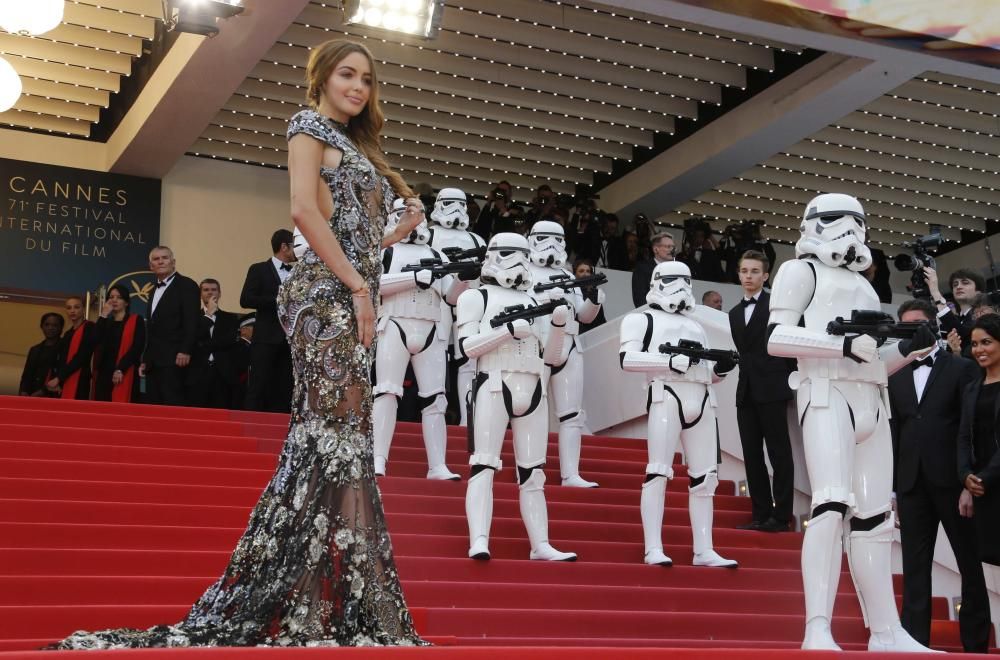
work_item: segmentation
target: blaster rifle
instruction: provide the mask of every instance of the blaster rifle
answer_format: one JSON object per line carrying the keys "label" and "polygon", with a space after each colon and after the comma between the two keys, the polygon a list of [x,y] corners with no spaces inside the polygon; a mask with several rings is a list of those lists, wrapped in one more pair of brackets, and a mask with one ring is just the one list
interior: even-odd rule
{"label": "blaster rifle", "polygon": [[520,305],[516,305],[505,307],[501,313],[491,319],[490,323],[493,328],[497,328],[519,319],[523,319],[531,322],[536,318],[542,317],[551,314],[557,307],[568,304],[562,299],[557,299],[549,302],[533,306]]}
{"label": "blaster rifle", "polygon": [[913,322],[896,322],[892,316],[881,311],[869,310],[853,310],[850,319],[845,321],[843,317],[838,317],[827,325],[827,334],[841,336],[848,334],[855,335],[866,334],[882,342],[888,339],[912,339],[917,331],[929,323],[925,321]]}
{"label": "blaster rifle", "polygon": [[484,259],[487,251],[485,246],[467,249],[464,250],[456,245],[450,247],[446,247],[441,250],[452,262],[463,260],[473,260],[480,261]]}
{"label": "blaster rifle", "polygon": [[440,258],[423,258],[418,263],[405,265],[400,272],[414,272],[422,270],[430,270],[434,279],[439,279],[451,274],[457,275],[459,279],[466,280],[476,279],[480,275],[482,264],[475,262],[464,261],[444,263]]}
{"label": "blaster rifle", "polygon": [[534,293],[540,293],[547,290],[558,288],[566,290],[574,288],[585,288],[598,286],[607,283],[607,276],[603,274],[596,274],[588,276],[574,279],[564,275],[556,275],[551,277],[548,283],[537,284],[533,287]]}
{"label": "blaster rifle", "polygon": [[690,358],[691,365],[698,364],[701,360],[720,361],[728,360],[738,364],[739,362],[739,352],[721,349],[710,349],[706,348],[699,342],[692,340],[682,339],[675,345],[669,342],[659,345],[659,351],[664,354],[675,354],[684,355]]}

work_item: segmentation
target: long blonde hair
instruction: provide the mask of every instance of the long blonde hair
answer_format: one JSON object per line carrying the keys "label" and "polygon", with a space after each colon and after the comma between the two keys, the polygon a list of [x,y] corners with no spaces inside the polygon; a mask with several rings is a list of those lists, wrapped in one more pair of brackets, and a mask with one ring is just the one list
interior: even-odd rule
{"label": "long blonde hair", "polygon": [[306,71],[307,99],[312,109],[318,109],[326,81],[334,70],[339,62],[352,53],[360,53],[367,58],[371,72],[371,92],[365,108],[356,116],[349,119],[347,126],[348,135],[361,152],[367,157],[378,173],[387,178],[397,197],[413,197],[414,193],[399,173],[390,168],[382,148],[380,133],[385,121],[378,99],[378,84],[374,59],[371,53],[364,45],[352,41],[336,39],[325,42],[311,49]]}

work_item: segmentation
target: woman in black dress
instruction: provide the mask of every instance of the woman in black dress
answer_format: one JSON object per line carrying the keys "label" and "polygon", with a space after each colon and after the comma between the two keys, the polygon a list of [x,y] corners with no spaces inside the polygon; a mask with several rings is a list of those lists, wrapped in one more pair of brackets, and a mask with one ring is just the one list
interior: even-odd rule
{"label": "woman in black dress", "polygon": [[46,388],[46,383],[52,376],[53,369],[56,367],[59,355],[60,339],[65,323],[64,318],[60,314],[53,312],[47,312],[41,316],[40,327],[44,336],[44,340],[29,349],[19,386],[19,396],[53,397],[58,395]]}
{"label": "woman in black dress", "polygon": [[975,322],[971,336],[971,355],[984,371],[984,378],[968,386],[963,398],[963,411],[958,440],[958,476],[965,486],[959,505],[961,515],[973,517],[977,531],[980,560],[995,565],[1000,565],[1000,314],[985,314]]}
{"label": "woman in black dress", "polygon": [[122,284],[115,284],[109,290],[107,299],[97,322],[97,348],[95,352],[95,400],[126,402],[138,400],[139,380],[137,371],[145,344],[145,323],[141,315],[129,313],[130,291]]}
{"label": "woman in black dress", "polygon": [[51,378],[47,383],[47,389],[64,399],[88,400],[91,398],[93,353],[96,342],[96,328],[93,322],[86,320],[83,298],[71,295],[65,302],[66,315],[71,327],[63,336],[60,342],[58,363]]}

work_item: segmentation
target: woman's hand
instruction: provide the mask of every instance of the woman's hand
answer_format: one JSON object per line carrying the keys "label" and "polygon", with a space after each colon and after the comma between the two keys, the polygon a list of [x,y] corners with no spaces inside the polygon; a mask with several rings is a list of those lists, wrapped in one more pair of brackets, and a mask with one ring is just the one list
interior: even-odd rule
{"label": "woman's hand", "polygon": [[974,510],[973,497],[969,490],[963,488],[959,501],[959,513],[961,517],[972,518]]}
{"label": "woman's hand", "polygon": [[375,322],[375,312],[369,291],[365,289],[357,294],[352,294],[352,298],[358,331],[358,339],[366,348],[370,346],[373,339]]}
{"label": "woman's hand", "polygon": [[981,479],[974,474],[969,474],[965,480],[965,488],[974,496],[979,497],[985,495],[985,490]]}
{"label": "woman's hand", "polygon": [[960,355],[962,349],[961,342],[961,338],[956,329],[952,328],[949,332],[946,339],[949,349],[953,354]]}
{"label": "woman's hand", "polygon": [[112,375],[112,384],[116,385],[120,384],[123,380],[123,373],[119,370],[115,370]]}
{"label": "woman's hand", "polygon": [[403,237],[407,236],[412,231],[425,219],[423,203],[419,199],[414,197],[405,199],[405,210],[397,227]]}
{"label": "woman's hand", "polygon": [[113,312],[110,300],[106,300],[102,308],[100,315],[101,317],[106,318]]}

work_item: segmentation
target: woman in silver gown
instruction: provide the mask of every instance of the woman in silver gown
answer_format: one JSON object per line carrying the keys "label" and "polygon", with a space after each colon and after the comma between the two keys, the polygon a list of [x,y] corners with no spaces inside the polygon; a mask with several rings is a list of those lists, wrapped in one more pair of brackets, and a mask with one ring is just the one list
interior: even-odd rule
{"label": "woman in silver gown", "polygon": [[[406,236],[423,218],[423,208],[399,175],[388,169],[378,141],[383,119],[379,108],[373,57],[365,47],[348,41],[330,41],[313,49],[307,69],[309,108],[292,117],[288,129],[292,216],[311,246],[278,292],[278,309],[291,346],[295,378],[290,427],[276,470],[260,499],[222,577],[204,593],[181,623],[142,630],[124,629],[76,633],[53,648],[127,648],[173,646],[305,645],[310,646],[422,645],[404,601],[373,470],[370,372],[374,356],[373,333],[380,272],[379,249]],[[395,196],[407,198],[407,211],[392,235],[383,236],[385,220]]]}

